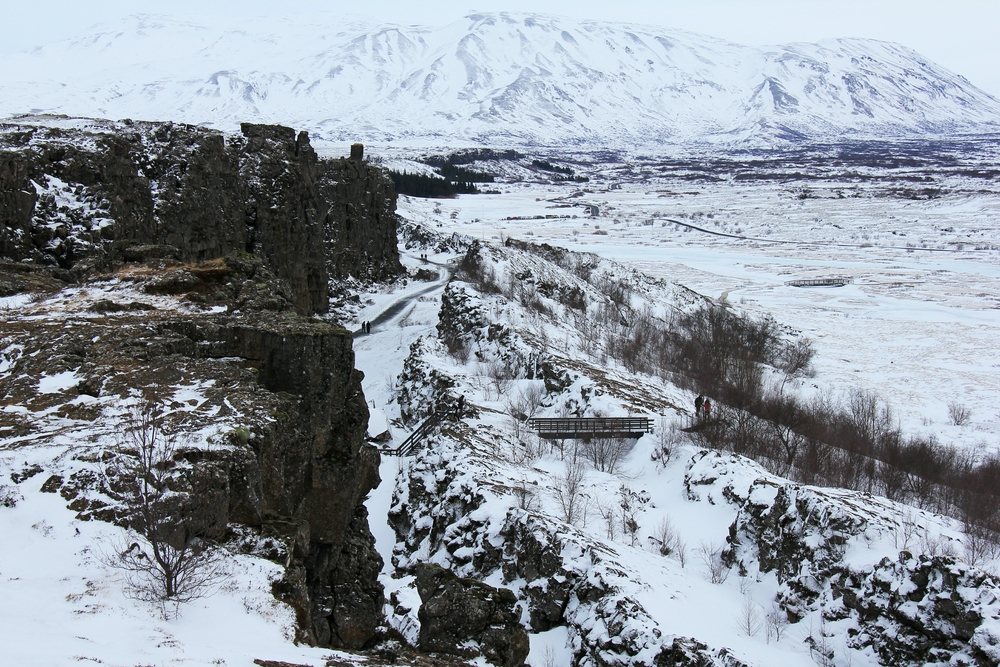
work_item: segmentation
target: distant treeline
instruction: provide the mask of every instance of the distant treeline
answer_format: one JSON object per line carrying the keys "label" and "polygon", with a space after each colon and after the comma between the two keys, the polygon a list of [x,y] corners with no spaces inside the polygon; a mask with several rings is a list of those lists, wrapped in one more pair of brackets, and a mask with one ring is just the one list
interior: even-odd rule
{"label": "distant treeline", "polygon": [[521,159],[525,156],[513,150],[498,151],[491,149],[470,149],[453,153],[446,156],[431,156],[423,160],[424,163],[439,169],[446,166],[454,166],[473,163],[479,161],[487,161],[491,160],[498,161],[503,160],[512,161]]}
{"label": "distant treeline", "polygon": [[494,177],[492,174],[473,171],[452,165],[444,165],[437,171],[445,178],[455,182],[459,182],[463,181],[468,182],[490,183],[494,182]]}
{"label": "distant treeline", "polygon": [[561,167],[550,163],[549,161],[537,160],[532,160],[532,166],[540,170],[564,174],[572,176],[574,174],[574,170],[568,167]]}
{"label": "distant treeline", "polygon": [[459,194],[475,194],[479,192],[474,182],[470,180],[453,180],[420,174],[414,174],[406,172],[389,171],[390,175],[394,183],[397,193],[420,197],[450,197]]}

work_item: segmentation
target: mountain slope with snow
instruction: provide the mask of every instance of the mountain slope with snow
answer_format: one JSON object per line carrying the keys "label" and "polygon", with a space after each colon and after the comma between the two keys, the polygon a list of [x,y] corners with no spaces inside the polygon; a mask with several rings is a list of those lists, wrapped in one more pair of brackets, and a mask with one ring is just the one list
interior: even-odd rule
{"label": "mountain slope with snow", "polygon": [[756,49],[678,30],[525,14],[472,14],[445,27],[349,24],[332,15],[318,15],[310,21],[265,22],[243,19],[213,26],[161,17],[136,16],[92,34],[0,59],[0,114],[47,112],[94,116],[181,120],[232,130],[242,121],[274,122],[306,128],[325,139],[411,142],[623,146],[698,142],[760,144],[809,139],[938,135],[1000,131],[1000,103],[965,80],[900,45],[854,38]]}

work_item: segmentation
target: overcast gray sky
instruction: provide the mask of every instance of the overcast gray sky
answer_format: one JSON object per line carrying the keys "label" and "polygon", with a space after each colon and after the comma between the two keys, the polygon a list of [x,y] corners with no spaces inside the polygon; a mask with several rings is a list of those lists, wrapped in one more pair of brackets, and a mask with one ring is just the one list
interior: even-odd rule
{"label": "overcast gray sky", "polygon": [[839,37],[866,37],[902,43],[966,78],[985,91],[1000,99],[1000,0],[438,0],[432,3],[415,0],[213,0],[23,0],[6,4],[0,26],[0,53],[31,48],[51,41],[87,32],[90,25],[141,12],[191,16],[303,14],[318,10],[366,15],[388,22],[434,24],[445,24],[473,11],[529,11],[577,18],[645,23],[690,30],[752,46]]}

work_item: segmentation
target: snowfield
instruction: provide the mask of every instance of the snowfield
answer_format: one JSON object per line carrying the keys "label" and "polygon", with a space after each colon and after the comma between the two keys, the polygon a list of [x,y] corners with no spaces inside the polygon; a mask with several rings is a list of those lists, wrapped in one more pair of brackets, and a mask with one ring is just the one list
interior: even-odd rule
{"label": "snowfield", "polygon": [[[758,315],[768,314],[811,339],[816,346],[815,375],[804,389],[837,394],[856,388],[870,389],[888,401],[907,431],[935,434],[943,441],[997,449],[1000,426],[997,332],[1000,328],[1000,203],[995,183],[985,190],[957,189],[936,199],[918,200],[878,196],[876,188],[834,182],[781,184],[695,183],[657,176],[639,184],[620,178],[611,170],[598,168],[592,185],[510,184],[501,195],[462,195],[452,200],[399,199],[402,214],[445,234],[458,233],[495,242],[510,237],[597,254]],[[841,288],[800,288],[787,285],[790,280],[845,277],[853,283]],[[948,404],[965,405],[973,415],[962,427],[950,423]],[[588,217],[585,204],[599,207],[600,217]],[[852,187],[856,196],[840,198],[839,191]],[[718,231],[755,240],[708,234]],[[805,187],[812,189],[810,198],[799,198]]]}
{"label": "snowfield", "polygon": [[[704,451],[674,432],[688,421],[693,394],[661,379],[634,373],[615,361],[599,364],[558,306],[542,297],[549,314],[450,280],[470,242],[484,240],[501,284],[511,275],[577,286],[589,310],[602,298],[582,281],[537,255],[487,245],[511,236],[592,253],[610,283],[627,282],[661,314],[721,300],[754,314],[772,313],[789,335],[805,334],[816,343],[815,374],[786,380],[801,395],[869,387],[887,398],[907,429],[935,433],[943,441],[970,447],[996,447],[996,299],[995,198],[983,192],[923,201],[868,197],[802,199],[789,187],[624,182],[609,191],[593,169],[592,184],[500,183],[501,194],[434,200],[399,198],[406,224],[425,224],[426,247],[406,231],[400,243],[405,266],[438,278],[381,286],[338,314],[355,333],[356,362],[372,414],[370,436],[389,430],[389,448],[400,443],[440,395],[422,379],[433,371],[453,381],[442,398],[464,395],[473,415],[447,424],[411,457],[383,456],[382,483],[368,498],[371,528],[383,559],[387,622],[412,642],[417,639],[419,603],[411,567],[431,561],[519,594],[523,622],[533,629],[529,665],[652,664],[663,651],[685,651],[713,665],[888,664],[914,641],[907,628],[922,627],[946,637],[934,654],[1000,660],[1000,592],[991,558],[969,558],[967,538],[955,520],[858,492],[791,484],[742,457]],[[63,498],[40,490],[49,475],[83,471],[80,446],[97,450],[112,438],[111,423],[93,428],[45,409],[5,407],[31,424],[32,434],[0,434],[0,533],[0,592],[9,603],[0,614],[0,638],[17,665],[145,663],[252,665],[256,658],[312,665],[355,657],[291,644],[293,614],[269,594],[280,567],[262,558],[230,557],[230,576],[215,591],[165,621],[157,608],[123,597],[120,579],[99,557],[118,529],[99,521],[76,521]],[[534,393],[533,415],[650,414],[656,431],[627,445],[613,465],[579,465],[586,453],[535,439],[510,406]],[[146,301],[160,309],[188,307],[111,281],[32,300],[7,298],[3,314],[28,321],[90,317],[90,303]],[[511,329],[474,344],[466,360],[446,350],[438,331],[445,292],[486,314],[486,323]],[[205,398],[215,388],[188,384],[175,386],[173,400],[207,416],[198,435],[206,444],[232,420],[216,419]],[[70,369],[32,380],[39,399],[54,400],[79,381]],[[942,625],[937,601],[945,596],[981,622],[968,637],[960,625]],[[882,609],[899,607],[894,591],[923,596],[876,627],[854,593]],[[847,287],[811,289],[786,286],[788,280],[832,275],[852,278]],[[972,408],[973,418],[961,427],[947,422],[948,390]],[[556,558],[553,571],[538,571],[520,555],[529,543]],[[576,510],[567,515],[565,484],[580,469]],[[794,532],[770,534],[768,513],[784,512]],[[905,217],[905,241],[881,224],[856,222]],[[506,384],[491,377],[495,358],[516,371]],[[563,622],[550,627],[545,603],[561,599]],[[82,396],[111,417],[125,406]],[[23,351],[8,346],[0,357],[0,373]],[[779,603],[799,616],[796,624],[783,621]],[[778,229],[784,244],[738,237],[763,239]],[[590,217],[581,203],[599,206],[600,217]],[[372,334],[359,333],[363,321],[373,321]]]}

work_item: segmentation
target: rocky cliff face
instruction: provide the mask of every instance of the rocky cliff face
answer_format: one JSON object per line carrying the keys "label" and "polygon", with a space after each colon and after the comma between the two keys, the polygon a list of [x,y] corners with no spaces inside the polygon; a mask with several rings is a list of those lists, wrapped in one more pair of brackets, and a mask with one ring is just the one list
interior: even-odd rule
{"label": "rocky cliff face", "polygon": [[285,127],[243,124],[241,135],[231,136],[193,126],[165,123],[115,122],[28,116],[0,126],[0,249],[6,258],[61,267],[73,279],[92,270],[106,270],[121,262],[161,257],[194,263],[241,250],[260,255],[275,274],[291,285],[295,309],[301,313],[326,312],[329,277],[353,276],[383,278],[401,272],[396,245],[395,193],[384,171],[355,160],[319,161],[306,135]]}
{"label": "rocky cliff face", "polygon": [[323,163],[320,179],[320,190],[326,201],[331,202],[325,220],[328,266],[332,278],[344,278],[349,276],[372,279],[384,279],[397,274],[399,270],[395,217],[396,199],[394,185],[383,169],[370,165],[358,158],[333,160]]}
{"label": "rocky cliff face", "polygon": [[[0,412],[0,432],[31,434],[34,441],[68,448],[50,470],[46,490],[61,493],[82,519],[120,520],[122,516],[93,473],[91,464],[115,437],[121,406],[140,399],[167,407],[167,429],[183,437],[173,482],[186,499],[183,512],[198,535],[281,562],[286,572],[273,591],[296,609],[300,639],[325,646],[359,648],[371,639],[382,618],[383,593],[377,579],[381,566],[362,500],[378,483],[379,453],[365,442],[368,412],[354,358],[350,331],[308,315],[327,310],[329,275],[391,276],[401,269],[395,251],[394,195],[389,180],[363,163],[320,162],[305,135],[284,127],[244,125],[242,136],[231,137],[187,125],[45,119],[0,126],[0,283],[4,295],[24,294],[0,315],[0,404],[19,408]],[[43,392],[43,379],[60,373],[73,379],[69,387]],[[52,409],[61,414],[58,431],[49,430]],[[346,232],[332,238],[326,231],[342,222]]]}

